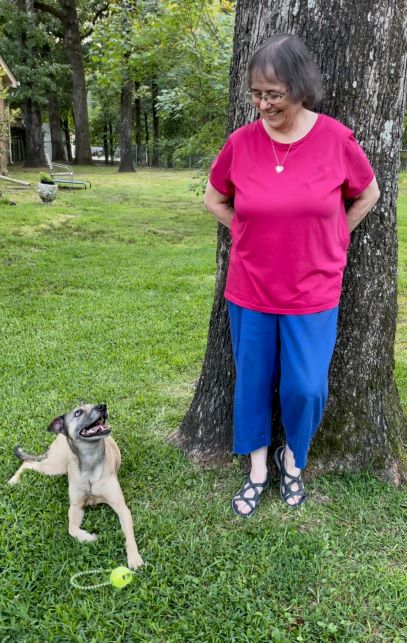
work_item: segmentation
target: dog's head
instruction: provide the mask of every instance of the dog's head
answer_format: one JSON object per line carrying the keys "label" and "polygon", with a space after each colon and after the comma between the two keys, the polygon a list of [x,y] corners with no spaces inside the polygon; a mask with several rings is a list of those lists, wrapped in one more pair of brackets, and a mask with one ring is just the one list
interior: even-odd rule
{"label": "dog's head", "polygon": [[75,408],[71,411],[61,416],[56,417],[49,425],[48,431],[55,433],[63,433],[68,438],[72,440],[79,440],[88,442],[102,439],[106,437],[110,434],[111,430],[109,426],[106,422],[108,415],[106,404],[93,405],[89,404],[84,404]]}

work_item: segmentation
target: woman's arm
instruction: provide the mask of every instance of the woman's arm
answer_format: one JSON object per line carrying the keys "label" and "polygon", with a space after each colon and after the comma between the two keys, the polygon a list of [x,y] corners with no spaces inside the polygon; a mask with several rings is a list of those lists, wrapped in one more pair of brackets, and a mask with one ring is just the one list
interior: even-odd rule
{"label": "woman's arm", "polygon": [[230,197],[219,192],[208,181],[205,192],[204,203],[206,207],[214,216],[217,220],[230,229],[232,220],[235,212],[230,204]]}
{"label": "woman's arm", "polygon": [[373,179],[367,188],[356,198],[347,212],[347,221],[350,233],[354,230],[376,203],[380,196],[380,192],[377,183],[376,178]]}

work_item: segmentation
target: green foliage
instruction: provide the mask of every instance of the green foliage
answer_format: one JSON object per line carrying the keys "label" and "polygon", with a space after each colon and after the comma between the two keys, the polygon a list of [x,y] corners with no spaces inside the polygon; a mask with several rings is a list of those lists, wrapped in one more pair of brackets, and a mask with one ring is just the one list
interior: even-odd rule
{"label": "green foliage", "polygon": [[69,70],[62,45],[54,35],[55,19],[48,15],[37,12],[30,14],[25,10],[25,3],[20,3],[15,0],[0,0],[0,51],[19,82],[19,86],[10,95],[11,105],[19,105],[28,98],[45,107],[47,103],[47,97],[50,92],[58,92],[62,82]]}
{"label": "green foliage", "polygon": [[[12,217],[2,208],[0,219],[0,307],[2,368],[0,372],[0,430],[2,487],[0,507],[2,567],[0,601],[0,639],[5,642],[146,643],[272,643],[402,643],[407,639],[406,588],[405,488],[394,489],[367,474],[322,476],[307,485],[311,499],[302,509],[290,513],[278,498],[277,479],[253,520],[243,521],[233,515],[228,502],[241,484],[242,471],[236,460],[228,467],[202,470],[166,442],[166,436],[176,429],[188,408],[203,359],[214,286],[216,224],[188,189],[192,173],[143,170],[129,176],[107,168],[76,168],[75,175],[92,180],[92,190],[80,192],[62,191],[53,208],[42,208],[33,192],[21,193]],[[83,545],[67,534],[68,493],[66,479],[27,472],[17,488],[4,484],[19,465],[11,450],[16,443],[41,454],[53,437],[45,430],[51,418],[71,408],[80,400],[109,403],[111,429],[122,451],[121,486],[134,518],[136,536],[145,564],[128,587],[120,592],[110,587],[89,591],[74,590],[68,582],[73,573],[99,568],[109,570],[126,563],[123,537],[116,514],[105,505],[86,509],[84,528],[99,534],[96,543]],[[404,231],[407,221],[406,197],[403,193],[398,220]],[[13,177],[35,181],[36,173],[18,172]],[[402,261],[407,240],[404,232],[400,238]],[[89,583],[105,580],[90,575]]]}
{"label": "green foliage", "polygon": [[[151,112],[151,84],[153,79],[157,83],[159,90],[157,105],[160,118],[160,145],[166,157],[170,156],[176,166],[186,165],[192,156],[202,159],[212,158],[223,143],[226,129],[228,81],[233,35],[233,13],[231,3],[203,0],[162,0],[155,2],[140,1],[130,13],[124,13],[119,3],[113,6],[108,17],[97,25],[90,47],[91,69],[91,90],[94,101],[115,106],[117,115],[121,84],[130,75],[138,88],[135,93],[141,98],[143,111]],[[101,131],[94,111],[94,131]],[[102,107],[99,113],[103,115],[107,112]]]}
{"label": "green foliage", "polygon": [[[121,86],[129,78],[135,82],[135,95],[140,96],[142,113],[146,113],[151,147],[152,82],[158,86],[156,105],[160,119],[160,150],[163,158],[177,167],[199,162],[206,168],[223,143],[226,129],[227,97],[233,33],[233,3],[226,0],[112,0],[108,4],[102,0],[76,0],[83,42],[82,49],[87,70],[92,138],[94,144],[102,144],[106,124],[112,127],[115,147],[119,138],[119,115]],[[27,14],[26,3],[18,0],[0,0],[0,50],[21,85],[11,93],[11,104],[18,108],[28,97],[43,107],[45,121],[48,96],[52,92],[58,93],[64,118],[71,110],[71,73],[63,38],[63,27],[59,18],[39,9]],[[48,0],[48,5],[58,11],[62,8],[56,0]],[[147,145],[147,135],[143,118],[142,141]]]}
{"label": "green foliage", "polygon": [[40,174],[40,182],[46,184],[55,184],[55,182],[51,176],[50,174],[43,172],[41,173]]}

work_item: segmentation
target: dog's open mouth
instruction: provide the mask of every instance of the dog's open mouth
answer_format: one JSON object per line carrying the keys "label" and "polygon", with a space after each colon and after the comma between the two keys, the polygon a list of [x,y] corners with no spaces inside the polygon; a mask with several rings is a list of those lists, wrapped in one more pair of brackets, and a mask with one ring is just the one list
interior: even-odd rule
{"label": "dog's open mouth", "polygon": [[111,431],[110,426],[106,422],[106,417],[103,416],[90,425],[80,430],[79,435],[86,438],[95,437],[95,436],[102,437],[108,435]]}

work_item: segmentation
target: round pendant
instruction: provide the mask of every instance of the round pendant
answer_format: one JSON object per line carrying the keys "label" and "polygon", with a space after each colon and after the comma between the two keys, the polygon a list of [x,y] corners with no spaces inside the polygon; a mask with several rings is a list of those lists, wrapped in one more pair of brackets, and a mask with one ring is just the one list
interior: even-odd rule
{"label": "round pendant", "polygon": [[275,166],[275,169],[277,173],[281,173],[284,169],[284,166],[280,165],[276,165],[278,166]]}

